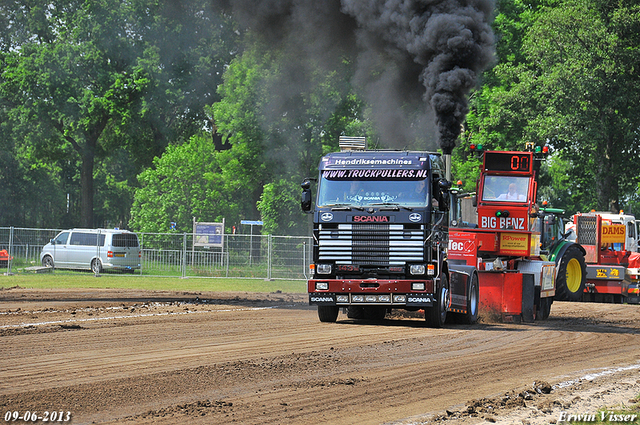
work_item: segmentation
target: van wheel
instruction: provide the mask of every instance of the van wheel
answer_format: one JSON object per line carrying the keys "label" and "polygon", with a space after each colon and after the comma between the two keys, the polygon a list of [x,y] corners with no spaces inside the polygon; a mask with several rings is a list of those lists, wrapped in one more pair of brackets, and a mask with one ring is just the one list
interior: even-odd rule
{"label": "van wheel", "polygon": [[42,258],[42,265],[45,267],[53,268],[54,266],[54,262],[52,257],[48,255]]}
{"label": "van wheel", "polygon": [[98,274],[102,272],[102,268],[101,263],[99,259],[93,259],[91,263],[91,269],[94,274]]}

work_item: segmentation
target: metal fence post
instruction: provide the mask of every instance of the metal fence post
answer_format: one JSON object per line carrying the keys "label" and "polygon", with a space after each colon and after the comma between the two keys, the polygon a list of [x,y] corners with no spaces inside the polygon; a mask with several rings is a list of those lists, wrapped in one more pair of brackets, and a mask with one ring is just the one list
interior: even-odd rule
{"label": "metal fence post", "polygon": [[187,244],[187,235],[185,232],[183,235],[183,244],[182,273],[182,277],[186,279],[186,268],[187,260],[186,262]]}
{"label": "metal fence post", "polygon": [[229,235],[223,235],[224,240],[225,239],[226,243],[226,247],[227,248],[222,251],[227,255],[223,255],[223,258],[225,270],[225,277],[227,277],[228,279],[229,273],[229,249],[230,251],[229,242]]}
{"label": "metal fence post", "polygon": [[303,263],[303,275],[306,279],[307,278],[307,274],[305,265],[306,263],[306,241],[303,241],[303,253],[302,257]]}
{"label": "metal fence post", "polygon": [[140,274],[142,277],[143,272],[144,258],[145,258],[144,251],[144,233],[140,233],[139,235],[139,239],[140,259]]}
{"label": "metal fence post", "polygon": [[267,265],[267,279],[271,281],[272,253],[272,236],[270,233],[268,236]]}
{"label": "metal fence post", "polygon": [[7,275],[11,275],[12,262],[13,244],[14,228],[12,225],[10,228],[9,243],[8,258]]}

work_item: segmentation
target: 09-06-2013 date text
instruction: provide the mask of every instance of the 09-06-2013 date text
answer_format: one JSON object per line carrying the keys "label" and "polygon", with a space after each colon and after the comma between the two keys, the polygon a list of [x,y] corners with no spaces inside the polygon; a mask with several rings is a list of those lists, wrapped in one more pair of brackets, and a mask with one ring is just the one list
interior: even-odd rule
{"label": "09-06-2013 date text", "polygon": [[14,422],[18,421],[27,422],[36,422],[40,421],[45,422],[66,422],[70,421],[72,416],[70,411],[45,411],[41,413],[36,411],[25,411],[24,413],[17,411],[7,411],[4,415],[4,422]]}

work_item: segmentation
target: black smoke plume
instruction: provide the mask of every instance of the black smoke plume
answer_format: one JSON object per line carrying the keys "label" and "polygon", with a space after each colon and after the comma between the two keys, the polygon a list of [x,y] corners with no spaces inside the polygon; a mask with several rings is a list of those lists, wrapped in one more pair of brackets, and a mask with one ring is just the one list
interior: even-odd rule
{"label": "black smoke plume", "polygon": [[494,57],[494,40],[490,25],[493,11],[493,0],[214,0],[218,5],[230,11],[242,25],[262,35],[267,42],[298,50],[300,57],[315,58],[314,63],[322,63],[329,67],[346,56],[357,65],[353,81],[371,105],[383,142],[392,147],[404,147],[417,137],[426,141],[432,123],[437,124],[439,144],[444,153],[451,153],[468,110],[467,95],[477,82],[478,76]]}

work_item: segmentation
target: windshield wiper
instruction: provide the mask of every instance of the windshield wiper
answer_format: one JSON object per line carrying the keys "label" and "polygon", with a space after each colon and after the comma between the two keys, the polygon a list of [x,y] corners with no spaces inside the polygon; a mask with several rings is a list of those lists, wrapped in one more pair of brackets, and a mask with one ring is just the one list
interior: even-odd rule
{"label": "windshield wiper", "polygon": [[400,211],[398,210],[401,208],[403,208],[409,211],[411,211],[414,209],[410,207],[402,206],[399,204],[397,203],[387,202],[385,203],[375,203],[370,205],[375,206],[385,206],[393,207],[395,208],[390,208],[388,209]]}
{"label": "windshield wiper", "polygon": [[352,208],[360,211],[364,211],[364,207],[354,206],[349,204],[343,203],[337,203],[333,204],[328,204],[323,206],[325,207],[329,207],[334,211],[342,210],[346,211],[350,211]]}

